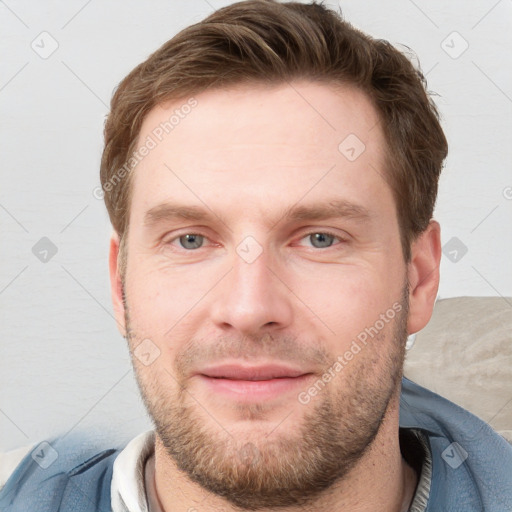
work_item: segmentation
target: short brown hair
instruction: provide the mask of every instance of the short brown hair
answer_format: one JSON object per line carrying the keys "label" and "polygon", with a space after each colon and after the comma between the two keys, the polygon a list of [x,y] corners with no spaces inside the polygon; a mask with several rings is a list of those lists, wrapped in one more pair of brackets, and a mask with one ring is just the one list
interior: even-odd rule
{"label": "short brown hair", "polygon": [[396,205],[404,260],[409,263],[411,256],[411,244],[427,227],[432,216],[437,194],[438,180],[447,151],[447,142],[439,122],[439,114],[426,89],[426,81],[420,70],[414,67],[408,58],[386,41],[373,38],[356,29],[335,12],[319,4],[304,4],[296,2],[279,3],[274,0],[250,0],[232,4],[218,10],[200,22],[185,28],[139,65],[120,84],[111,100],[111,111],[105,125],[105,144],[101,164],[101,180],[106,206],[113,226],[123,243],[128,225],[130,198],[130,173],[123,179],[116,179],[135,149],[143,120],[152,108],[164,102],[198,94],[210,87],[220,88],[232,85],[258,83],[274,85],[302,79],[323,83],[354,86],[366,93],[379,114],[382,129],[388,146],[385,165],[385,178],[392,190]]}

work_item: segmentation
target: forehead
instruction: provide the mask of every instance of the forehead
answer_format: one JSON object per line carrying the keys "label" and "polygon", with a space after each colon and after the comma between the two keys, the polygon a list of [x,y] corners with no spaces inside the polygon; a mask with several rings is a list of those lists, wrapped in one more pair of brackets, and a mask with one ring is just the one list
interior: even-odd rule
{"label": "forehead", "polygon": [[193,97],[175,100],[156,106],[147,116],[139,133],[138,146],[152,146],[135,168],[132,185],[132,206],[146,211],[160,204],[178,199],[197,205],[207,199],[217,204],[247,206],[264,200],[266,209],[275,204],[277,209],[285,209],[306,194],[312,199],[325,193],[345,190],[351,196],[358,193],[368,204],[372,194],[390,194],[389,188],[383,179],[385,144],[377,113],[366,95],[354,88],[307,82],[295,82],[276,86],[248,85],[206,91]]}

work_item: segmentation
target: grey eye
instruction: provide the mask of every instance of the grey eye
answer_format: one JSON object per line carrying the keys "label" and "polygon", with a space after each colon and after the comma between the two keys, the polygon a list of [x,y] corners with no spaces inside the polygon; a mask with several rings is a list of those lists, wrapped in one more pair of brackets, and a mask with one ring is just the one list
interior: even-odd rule
{"label": "grey eye", "polygon": [[186,249],[196,249],[202,246],[204,239],[203,235],[193,234],[188,234],[179,237],[179,240],[182,247]]}
{"label": "grey eye", "polygon": [[331,246],[335,237],[332,235],[325,233],[314,233],[309,235],[311,241],[313,246],[319,248],[323,248]]}

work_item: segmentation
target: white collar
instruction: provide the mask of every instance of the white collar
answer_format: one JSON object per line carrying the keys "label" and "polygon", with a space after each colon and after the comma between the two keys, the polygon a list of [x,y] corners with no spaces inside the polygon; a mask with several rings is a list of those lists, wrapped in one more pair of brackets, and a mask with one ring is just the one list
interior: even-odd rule
{"label": "white collar", "polygon": [[116,458],[114,462],[112,479],[111,484],[111,503],[113,512],[149,512],[148,501],[145,486],[145,467],[147,459],[154,453],[155,434],[153,430],[149,430],[137,436],[129,442]]}

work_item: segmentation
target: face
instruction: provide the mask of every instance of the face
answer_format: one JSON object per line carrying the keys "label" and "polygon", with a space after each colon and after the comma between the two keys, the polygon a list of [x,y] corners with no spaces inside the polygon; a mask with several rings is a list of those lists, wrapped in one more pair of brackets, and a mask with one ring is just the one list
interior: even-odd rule
{"label": "face", "polygon": [[[381,427],[387,409],[396,398],[400,380],[408,318],[408,280],[401,248],[397,216],[391,189],[383,178],[385,144],[374,108],[363,94],[352,88],[335,89],[327,85],[300,82],[269,88],[252,85],[197,94],[193,108],[183,108],[185,100],[155,107],[146,118],[138,142],[157,141],[133,172],[123,307],[118,308],[119,321],[125,324],[139,388],[169,460],[204,488],[243,508],[273,507],[304,503],[347,475],[361,459]],[[167,134],[161,129],[177,109],[180,113]]]}

